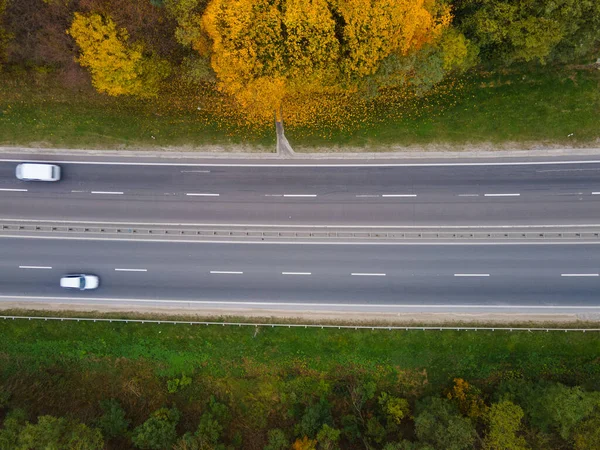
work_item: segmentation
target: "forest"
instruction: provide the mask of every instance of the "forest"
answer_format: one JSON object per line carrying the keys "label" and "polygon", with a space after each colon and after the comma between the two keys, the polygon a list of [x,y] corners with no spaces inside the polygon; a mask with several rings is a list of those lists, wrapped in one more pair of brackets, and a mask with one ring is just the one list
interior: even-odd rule
{"label": "forest", "polygon": [[[320,329],[125,323],[27,320],[1,320],[0,325],[0,449],[221,449],[308,450],[313,449],[450,450],[599,449],[600,443],[600,340],[597,331],[462,330],[458,331]],[[581,323],[572,325],[589,328],[595,325]]]}

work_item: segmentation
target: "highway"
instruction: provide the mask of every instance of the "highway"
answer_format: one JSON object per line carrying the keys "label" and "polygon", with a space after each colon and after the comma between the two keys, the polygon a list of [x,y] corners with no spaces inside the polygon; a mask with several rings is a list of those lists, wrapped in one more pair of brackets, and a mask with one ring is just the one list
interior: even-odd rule
{"label": "highway", "polygon": [[335,164],[320,166],[313,164],[289,164],[285,165],[221,163],[146,163],[99,161],[61,161],[63,180],[58,183],[29,183],[16,180],[14,173],[17,160],[0,160],[0,218],[155,223],[306,225],[457,226],[535,225],[546,224],[557,225],[600,224],[600,162],[553,162],[498,165],[493,163],[466,164],[367,164],[363,165]]}
{"label": "highway", "polygon": [[[201,302],[214,307],[231,302],[249,305],[255,301],[278,308],[296,304],[307,310],[326,305],[336,305],[350,311],[371,305],[387,306],[418,305],[498,306],[508,308],[528,306],[563,307],[597,306],[600,287],[600,254],[598,245],[540,244],[488,245],[421,245],[249,244],[187,243],[50,239],[0,238],[2,257],[0,261],[0,301],[42,299],[116,302],[169,300]],[[71,292],[59,287],[59,279],[64,273],[93,272],[101,277],[100,287],[97,291]]]}

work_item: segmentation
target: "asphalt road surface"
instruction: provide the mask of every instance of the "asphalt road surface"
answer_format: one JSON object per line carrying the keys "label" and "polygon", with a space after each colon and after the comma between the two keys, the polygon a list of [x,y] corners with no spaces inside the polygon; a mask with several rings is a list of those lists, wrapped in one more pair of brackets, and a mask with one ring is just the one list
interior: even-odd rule
{"label": "asphalt road surface", "polygon": [[[548,244],[480,245],[401,245],[217,244],[209,243],[197,244],[127,241],[81,241],[54,239],[0,238],[0,300],[9,301],[22,297],[40,297],[81,298],[90,302],[96,299],[126,299],[206,301],[217,307],[222,302],[261,302],[284,306],[289,303],[305,303],[307,307],[330,304],[357,305],[431,305],[574,306],[597,305],[600,288],[600,247],[593,245]],[[59,279],[64,273],[96,273],[102,280],[97,291],[73,292],[59,288]]]}
{"label": "asphalt road surface", "polygon": [[431,226],[450,225],[537,225],[600,224],[600,163],[503,165],[435,165],[411,167],[373,166],[343,166],[327,167],[211,165],[130,165],[61,163],[64,179],[59,183],[20,182],[13,173],[18,162],[0,162],[0,218],[166,223],[226,224]]}

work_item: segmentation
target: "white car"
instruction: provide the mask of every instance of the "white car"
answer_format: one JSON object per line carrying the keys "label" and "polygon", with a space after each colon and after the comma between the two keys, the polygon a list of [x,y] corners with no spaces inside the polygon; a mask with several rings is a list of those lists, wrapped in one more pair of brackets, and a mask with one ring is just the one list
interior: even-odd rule
{"label": "white car", "polygon": [[99,277],[95,275],[87,274],[70,274],[63,276],[60,280],[60,286],[64,288],[70,289],[87,290],[92,290],[98,288],[99,284]]}
{"label": "white car", "polygon": [[16,176],[19,180],[28,181],[59,181],[61,177],[61,170],[60,166],[52,164],[26,163],[21,163],[16,168]]}

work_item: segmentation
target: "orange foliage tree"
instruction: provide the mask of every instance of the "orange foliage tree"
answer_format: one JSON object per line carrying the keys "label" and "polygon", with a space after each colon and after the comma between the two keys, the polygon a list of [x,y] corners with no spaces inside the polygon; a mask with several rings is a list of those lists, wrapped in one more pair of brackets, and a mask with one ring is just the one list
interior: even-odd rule
{"label": "orange foliage tree", "polygon": [[153,97],[157,95],[160,81],[168,75],[170,70],[168,63],[155,57],[144,55],[144,47],[140,44],[128,44],[128,32],[124,29],[117,29],[116,24],[110,19],[97,14],[84,15],[79,13],[75,13],[73,22],[67,33],[74,39],[80,48],[81,52],[78,60],[79,64],[89,69],[92,76],[92,83],[99,92],[104,92],[112,96],[125,95],[131,95],[141,97]]}
{"label": "orange foliage tree", "polygon": [[[435,0],[408,0],[210,0],[200,22],[187,19],[180,24],[180,34],[184,34],[193,48],[205,50],[207,37],[210,44],[211,65],[217,76],[220,90],[233,95],[246,110],[263,119],[280,110],[285,97],[309,93],[329,93],[357,89],[354,81],[374,73],[383,59],[393,53],[403,55],[417,51],[424,45],[437,40],[450,22],[450,15],[447,9],[434,4]],[[194,32],[194,22],[200,28]]]}

